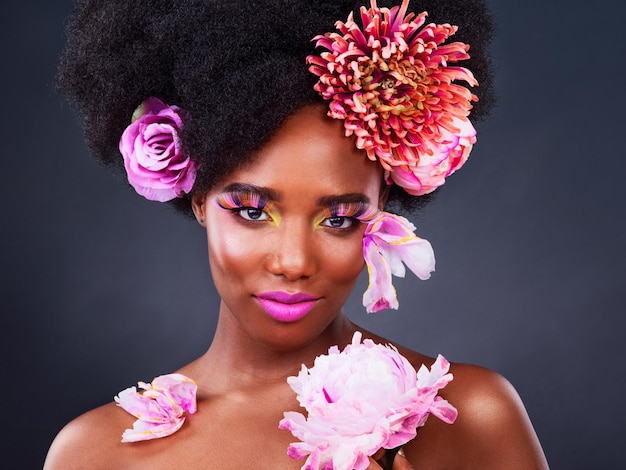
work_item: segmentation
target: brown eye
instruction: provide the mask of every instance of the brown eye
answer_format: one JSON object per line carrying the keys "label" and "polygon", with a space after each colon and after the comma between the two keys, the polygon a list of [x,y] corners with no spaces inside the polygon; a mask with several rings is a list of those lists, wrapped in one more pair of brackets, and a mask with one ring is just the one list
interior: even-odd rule
{"label": "brown eye", "polygon": [[328,217],[330,218],[325,219],[322,225],[333,228],[343,229],[351,227],[354,222],[352,218],[341,216]]}
{"label": "brown eye", "polygon": [[241,208],[238,213],[241,217],[246,220],[253,221],[258,221],[269,220],[269,216],[262,209],[256,208]]}

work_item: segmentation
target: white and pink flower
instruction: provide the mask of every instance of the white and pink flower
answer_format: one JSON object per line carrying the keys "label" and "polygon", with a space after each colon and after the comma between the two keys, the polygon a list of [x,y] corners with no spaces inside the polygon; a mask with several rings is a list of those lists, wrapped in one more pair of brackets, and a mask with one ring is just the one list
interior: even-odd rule
{"label": "white and pink flower", "polygon": [[114,398],[119,406],[137,418],[132,429],[126,429],[122,436],[122,442],[134,442],[164,437],[171,435],[181,427],[185,420],[184,413],[192,414],[196,413],[196,397],[197,385],[193,380],[181,374],[170,374],[157,377],[149,384],[142,382],[138,383],[140,391],[135,387],[130,387],[122,391]]}
{"label": "white and pink flower", "polygon": [[307,458],[302,470],[364,470],[369,464],[368,458],[381,448],[392,449],[405,444],[416,436],[418,427],[423,426],[429,415],[433,414],[447,423],[455,422],[457,412],[455,408],[436,394],[454,378],[448,373],[449,363],[439,355],[430,371],[423,364],[418,372],[393,346],[376,344],[370,338],[361,342],[362,334],[356,331],[351,343],[340,352],[336,345],[330,348],[327,355],[316,357],[313,368],[303,366],[298,376],[288,378],[288,383],[297,394],[297,399],[307,413],[307,417],[297,412],[286,412],[278,427],[288,430],[301,441],[290,444],[287,455],[295,459]]}
{"label": "white and pink flower", "polygon": [[405,277],[405,264],[418,278],[425,280],[429,278],[431,273],[435,268],[435,262],[434,253],[431,245],[427,240],[417,237],[414,232],[415,226],[404,217],[381,211],[369,222],[364,233],[363,244],[363,252],[368,271],[369,279],[368,287],[363,296],[363,303],[368,313],[376,312],[386,308],[397,309],[399,305],[394,287],[392,283],[392,276]]}

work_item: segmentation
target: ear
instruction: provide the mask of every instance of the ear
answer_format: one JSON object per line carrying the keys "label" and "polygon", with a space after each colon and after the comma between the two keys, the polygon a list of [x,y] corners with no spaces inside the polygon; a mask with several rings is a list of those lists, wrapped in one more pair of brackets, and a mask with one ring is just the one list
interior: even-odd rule
{"label": "ear", "polygon": [[196,219],[201,226],[206,227],[206,194],[200,193],[195,193],[191,196],[192,208]]}
{"label": "ear", "polygon": [[389,185],[383,178],[379,195],[378,208],[382,211],[388,199],[390,192],[391,185]]}

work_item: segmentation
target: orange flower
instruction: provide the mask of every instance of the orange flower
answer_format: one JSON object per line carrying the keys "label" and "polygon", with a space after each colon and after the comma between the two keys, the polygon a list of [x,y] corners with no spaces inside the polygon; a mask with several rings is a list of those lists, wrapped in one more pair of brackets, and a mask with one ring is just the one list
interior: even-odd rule
{"label": "orange flower", "polygon": [[370,8],[360,7],[362,28],[355,22],[351,13],[345,23],[338,21],[336,26],[339,33],[328,33],[315,37],[316,45],[327,50],[321,54],[307,57],[311,72],[319,77],[314,89],[329,102],[329,116],[344,120],[346,136],[355,136],[357,147],[366,151],[370,160],[378,159],[389,173],[389,178],[414,195],[426,194],[442,184],[445,178],[464,163],[474,142],[476,133],[467,117],[476,98],[466,87],[452,82],[462,80],[473,86],[478,84],[470,71],[464,67],[448,65],[470,58],[467,53],[469,46],[461,42],[443,43],[458,30],[456,26],[432,23],[424,26],[427,12],[406,15],[409,0],[403,0],[402,5],[391,8],[378,8],[373,0]]}

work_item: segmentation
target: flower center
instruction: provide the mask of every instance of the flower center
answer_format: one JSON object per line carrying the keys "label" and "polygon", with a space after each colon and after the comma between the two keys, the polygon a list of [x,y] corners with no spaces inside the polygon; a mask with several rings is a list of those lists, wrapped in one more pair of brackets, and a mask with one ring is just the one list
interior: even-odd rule
{"label": "flower center", "polygon": [[385,77],[380,83],[381,88],[385,90],[389,89],[393,89],[395,84],[395,80],[393,78],[389,77]]}

